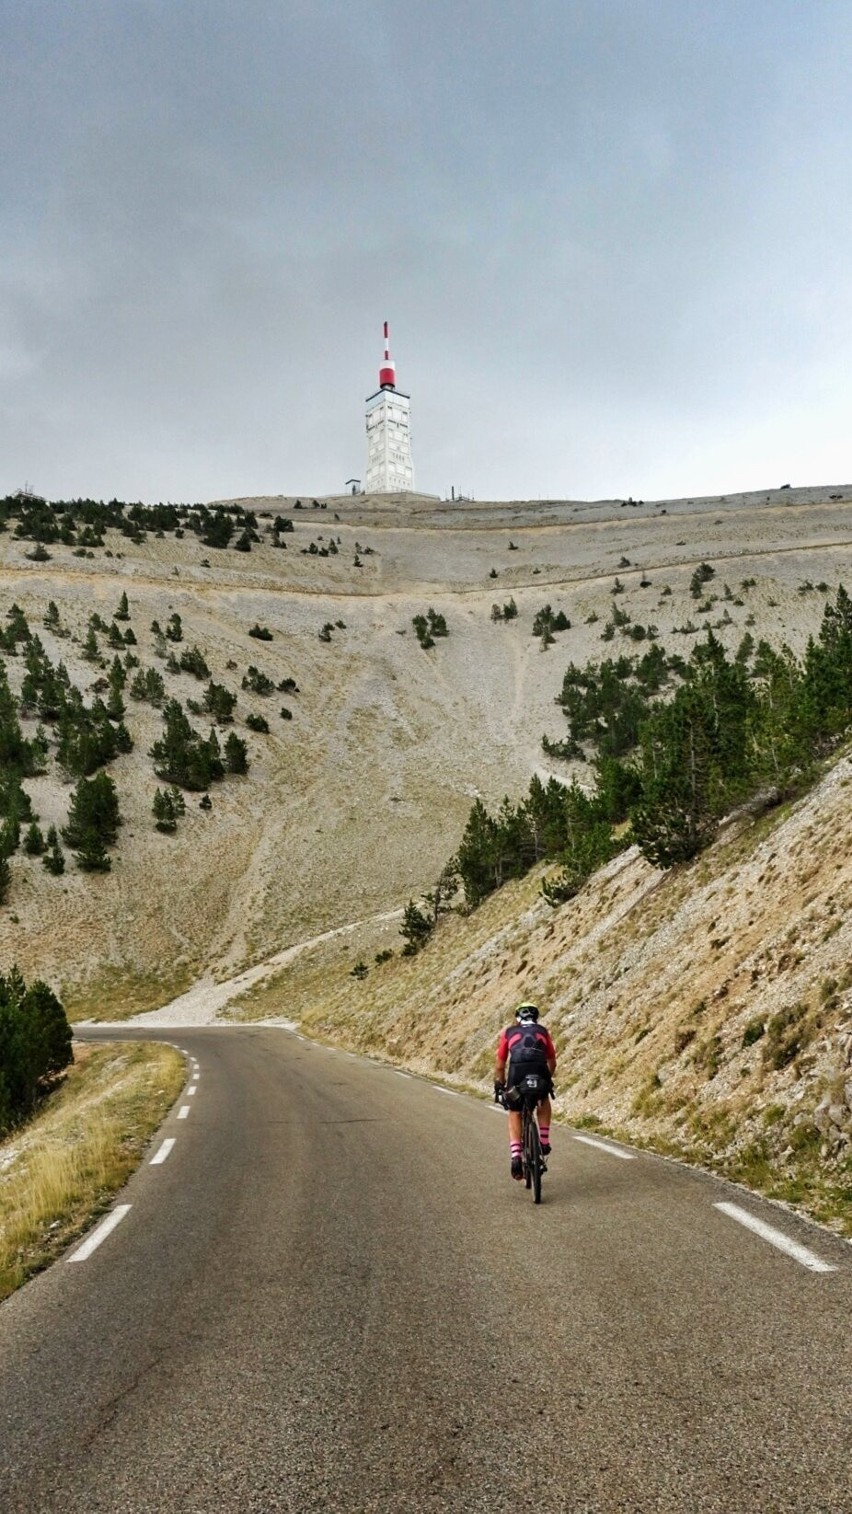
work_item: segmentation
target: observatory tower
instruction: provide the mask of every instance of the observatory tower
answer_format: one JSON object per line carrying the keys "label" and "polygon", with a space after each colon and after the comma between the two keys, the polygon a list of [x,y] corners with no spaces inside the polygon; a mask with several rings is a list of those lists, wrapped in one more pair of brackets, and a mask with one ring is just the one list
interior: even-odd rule
{"label": "observatory tower", "polygon": [[414,490],[414,480],[410,433],[410,397],[396,389],[395,365],[390,356],[388,323],[384,322],[384,358],[379,370],[379,389],[366,400],[367,465],[365,493],[385,493]]}

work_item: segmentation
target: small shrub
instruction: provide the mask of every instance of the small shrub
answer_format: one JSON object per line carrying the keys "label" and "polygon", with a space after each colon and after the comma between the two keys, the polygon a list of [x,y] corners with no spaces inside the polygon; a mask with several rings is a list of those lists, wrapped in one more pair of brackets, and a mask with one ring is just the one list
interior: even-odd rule
{"label": "small shrub", "polygon": [[690,594],[696,599],[701,598],[703,585],[715,577],[715,569],[706,562],[701,562],[693,573],[690,582]]}
{"label": "small shrub", "polygon": [[248,669],[241,682],[242,688],[266,697],[275,691],[275,685],[272,679],[263,673],[255,665],[249,665]]}
{"label": "small shrub", "polygon": [[203,655],[197,645],[182,651],[179,661],[179,666],[182,671],[187,671],[199,680],[210,677],[210,670]]}
{"label": "small shrub", "polygon": [[42,833],[36,821],[32,821],[25,835],[23,845],[25,854],[31,856],[42,856],[46,849],[46,844]]}
{"label": "small shrub", "polygon": [[751,1019],[744,1027],[741,1044],[743,1049],[747,1049],[761,1039],[765,1033],[766,1026],[762,1017],[758,1016]]}
{"label": "small shrub", "polygon": [[781,1070],[793,1062],[813,1037],[813,1028],[807,1022],[807,1007],[799,1002],[771,1017],[766,1026],[766,1044],[763,1051],[763,1062],[774,1070]]}

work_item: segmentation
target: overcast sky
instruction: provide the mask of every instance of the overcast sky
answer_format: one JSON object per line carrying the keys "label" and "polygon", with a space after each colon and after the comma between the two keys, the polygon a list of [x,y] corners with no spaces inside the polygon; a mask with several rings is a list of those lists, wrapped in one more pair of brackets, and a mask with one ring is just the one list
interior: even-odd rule
{"label": "overcast sky", "polygon": [[244,0],[0,0],[0,216],[0,493],[28,485],[44,495],[190,500],[251,493],[330,493],[365,471],[364,398],[376,388],[383,319],[390,320],[399,387],[411,394],[417,487],[443,495],[454,486],[480,498],[670,496],[852,480],[852,133],[849,122],[852,34],[851,0]]}

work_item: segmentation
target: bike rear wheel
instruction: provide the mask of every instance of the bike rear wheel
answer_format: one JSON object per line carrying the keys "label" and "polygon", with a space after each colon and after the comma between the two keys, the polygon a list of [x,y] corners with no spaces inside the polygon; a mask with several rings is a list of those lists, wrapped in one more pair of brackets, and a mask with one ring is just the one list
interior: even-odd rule
{"label": "bike rear wheel", "polygon": [[526,1189],[530,1189],[533,1183],[533,1174],[531,1160],[530,1129],[534,1122],[530,1111],[525,1108],[523,1116],[523,1129],[522,1133],[523,1145],[523,1172]]}
{"label": "bike rear wheel", "polygon": [[529,1173],[527,1187],[532,1186],[534,1201],[537,1205],[541,1203],[542,1191],[543,1156],[541,1150],[539,1133],[535,1117],[530,1117],[527,1135],[528,1147],[527,1169]]}

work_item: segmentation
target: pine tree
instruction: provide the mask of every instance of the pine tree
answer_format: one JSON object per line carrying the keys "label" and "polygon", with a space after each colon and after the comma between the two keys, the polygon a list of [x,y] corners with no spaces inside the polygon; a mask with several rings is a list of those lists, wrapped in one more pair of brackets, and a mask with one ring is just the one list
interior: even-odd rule
{"label": "pine tree", "polygon": [[111,687],[106,703],[106,711],[111,721],[121,721],[126,711],[120,688],[114,684]]}
{"label": "pine tree", "polygon": [[78,866],[83,870],[109,870],[110,866],[107,849],[115,844],[121,821],[115,784],[108,774],[100,772],[91,780],[81,779],[72,794],[67,825],[63,831],[63,837],[74,852]]}
{"label": "pine tree", "polygon": [[100,659],[100,652],[94,627],[90,625],[82,649],[82,655],[85,660],[92,662],[98,662]]}
{"label": "pine tree", "polygon": [[155,793],[152,808],[156,823],[156,827],[160,832],[171,833],[176,832],[178,819],[185,814],[185,802],[181,791],[173,786],[165,790],[157,789]]}
{"label": "pine tree", "polygon": [[125,688],[127,680],[127,671],[120,659],[116,654],[110,667],[108,677],[111,688],[115,688],[122,692]]}
{"label": "pine tree", "polygon": [[39,856],[43,854],[46,848],[45,840],[38,823],[34,820],[30,825],[24,837],[24,852],[30,856]]}
{"label": "pine tree", "polygon": [[226,739],[224,749],[226,766],[229,772],[236,774],[245,774],[248,770],[247,744],[232,730]]}
{"label": "pine tree", "polygon": [[56,876],[61,875],[65,869],[65,857],[60,847],[56,827],[52,825],[49,829],[47,835],[47,850],[42,858],[42,863],[46,870]]}
{"label": "pine tree", "polygon": [[122,621],[128,621],[130,618],[129,606],[126,592],[122,592],[117,610],[114,613],[113,620]]}
{"label": "pine tree", "polygon": [[495,879],[495,861],[498,850],[498,828],[495,822],[488,814],[482,801],[477,799],[473,806],[457,853],[456,860],[468,904],[475,906],[497,886]]}
{"label": "pine tree", "polygon": [[403,950],[403,955],[413,955],[423,947],[431,935],[435,922],[419,908],[412,899],[410,900],[404,910],[400,932],[405,938],[407,943]]}

